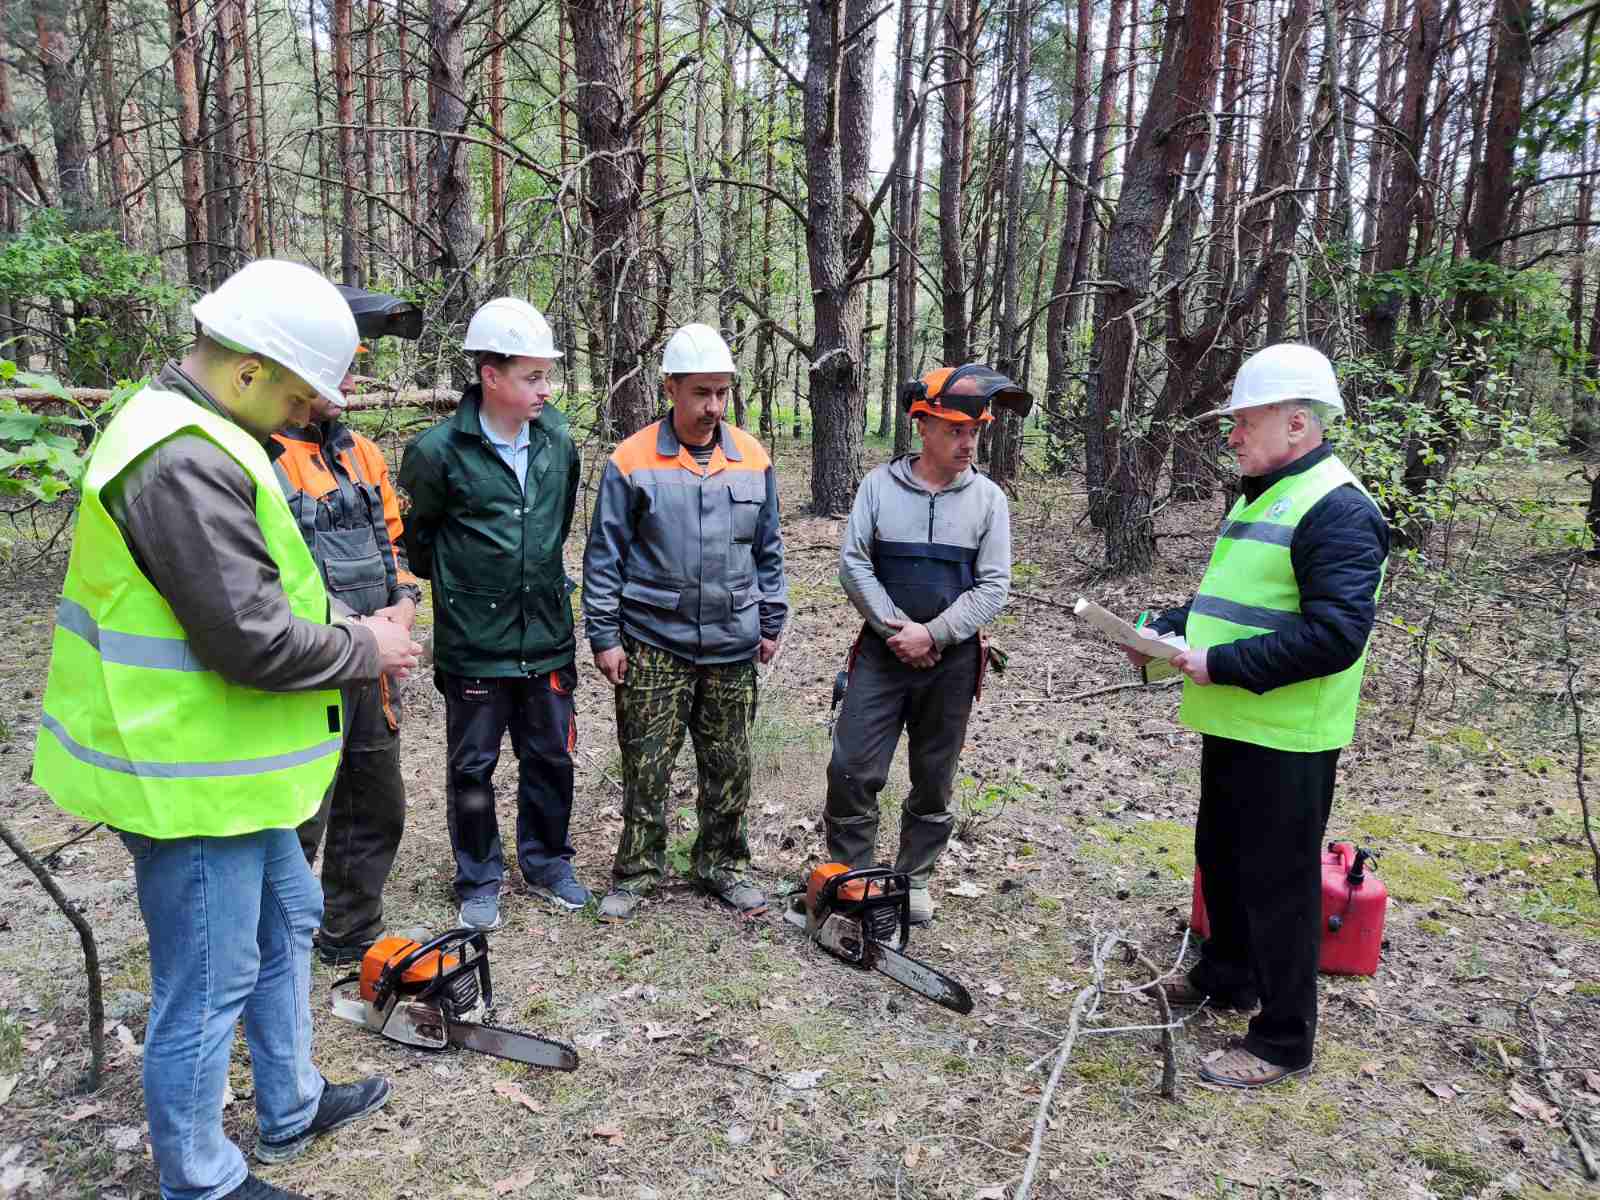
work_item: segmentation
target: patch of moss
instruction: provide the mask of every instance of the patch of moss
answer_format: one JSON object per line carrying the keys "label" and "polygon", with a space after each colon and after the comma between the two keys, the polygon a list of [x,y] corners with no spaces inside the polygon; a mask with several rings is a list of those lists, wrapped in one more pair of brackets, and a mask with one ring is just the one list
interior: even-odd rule
{"label": "patch of moss", "polygon": [[1436,1144],[1420,1144],[1415,1149],[1416,1157],[1434,1173],[1429,1188],[1443,1200],[1460,1200],[1485,1188],[1493,1181],[1493,1175],[1472,1157],[1460,1151]]}
{"label": "patch of moss", "polygon": [[1574,990],[1577,995],[1589,997],[1600,997],[1600,982],[1581,982],[1576,984]]}
{"label": "patch of moss", "polygon": [[6,1012],[0,1009],[0,1075],[9,1075],[19,1072],[22,1061],[22,1030],[20,1025],[12,1020]]}
{"label": "patch of moss", "polygon": [[1422,918],[1417,923],[1417,929],[1432,936],[1445,936],[1447,928],[1442,921],[1429,918]]}
{"label": "patch of moss", "polygon": [[762,991],[755,984],[741,981],[726,981],[710,985],[703,989],[702,994],[708,1001],[733,1009],[746,1008],[754,1009],[758,1007]]}
{"label": "patch of moss", "polygon": [[1081,857],[1110,864],[1157,870],[1181,878],[1191,878],[1195,866],[1192,827],[1171,820],[1097,823],[1078,844],[1077,850]]}

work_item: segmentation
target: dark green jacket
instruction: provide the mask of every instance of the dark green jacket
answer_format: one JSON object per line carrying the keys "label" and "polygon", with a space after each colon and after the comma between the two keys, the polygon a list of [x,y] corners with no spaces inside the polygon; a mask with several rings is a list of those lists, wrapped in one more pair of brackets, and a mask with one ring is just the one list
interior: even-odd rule
{"label": "dark green jacket", "polygon": [[561,551],[573,521],[579,478],[579,458],[564,414],[548,403],[531,427],[525,490],[482,433],[479,415],[481,392],[475,384],[466,390],[455,415],[414,438],[405,451],[397,482],[411,499],[403,538],[413,573],[432,581],[435,665],[444,673],[475,677],[503,677],[545,673],[572,662],[575,651],[574,622]]}

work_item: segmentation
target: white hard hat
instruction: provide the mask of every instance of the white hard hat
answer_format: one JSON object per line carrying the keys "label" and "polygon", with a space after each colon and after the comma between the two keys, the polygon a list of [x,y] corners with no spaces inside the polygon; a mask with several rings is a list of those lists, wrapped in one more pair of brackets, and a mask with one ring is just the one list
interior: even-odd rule
{"label": "white hard hat", "polygon": [[358,331],[350,307],[332,283],[311,268],[288,261],[262,259],[249,263],[191,306],[192,315],[209,337],[233,350],[261,354],[292,372],[332,404],[344,405],[339,386],[349,368],[358,344]]}
{"label": "white hard hat", "polygon": [[485,351],[511,356],[556,359],[563,358],[563,353],[556,347],[550,325],[542,314],[527,301],[513,297],[499,297],[486,302],[475,312],[468,326],[462,349],[469,351]]}
{"label": "white hard hat", "polygon": [[663,375],[698,374],[736,374],[736,368],[730,350],[718,331],[707,325],[696,323],[681,327],[669,339],[664,349],[661,369]]}
{"label": "white hard hat", "polygon": [[1326,417],[1342,416],[1343,403],[1331,363],[1323,354],[1310,346],[1294,343],[1280,343],[1262,349],[1247,359],[1236,373],[1228,406],[1206,413],[1201,419],[1228,415],[1243,409],[1296,400],[1315,405]]}

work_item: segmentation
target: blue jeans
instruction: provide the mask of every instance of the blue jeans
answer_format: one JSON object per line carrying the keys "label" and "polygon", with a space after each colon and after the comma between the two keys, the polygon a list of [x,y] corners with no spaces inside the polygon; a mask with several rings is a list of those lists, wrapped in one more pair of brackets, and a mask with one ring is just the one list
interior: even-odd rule
{"label": "blue jeans", "polygon": [[143,1082],[152,1143],[164,1200],[215,1200],[242,1184],[247,1174],[244,1156],[223,1134],[222,1111],[235,1023],[242,1016],[251,1055],[259,1136],[273,1139],[293,1136],[311,1125],[325,1082],[311,1061],[310,946],[322,915],[322,895],[292,829],[274,829],[236,837],[156,840],[128,833],[120,834],[134,861],[138,897],[149,940],[153,996],[144,1052]]}

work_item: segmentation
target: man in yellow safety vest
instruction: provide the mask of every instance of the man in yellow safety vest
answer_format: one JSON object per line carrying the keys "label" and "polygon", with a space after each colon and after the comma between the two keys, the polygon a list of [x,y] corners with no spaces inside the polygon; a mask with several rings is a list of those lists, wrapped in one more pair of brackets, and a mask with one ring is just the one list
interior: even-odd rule
{"label": "man in yellow safety vest", "polygon": [[298,844],[295,827],[316,811],[339,761],[342,725],[339,685],[406,673],[421,652],[401,626],[380,617],[339,619],[270,465],[272,432],[306,420],[313,395],[334,399],[357,345],[356,326],[347,304],[330,283],[304,266],[262,259],[242,269],[192,306],[201,332],[182,362],[170,363],[111,420],[90,457],[56,626],[33,775],[61,808],[118,830],[130,854],[149,944],[153,994],[142,1070],[151,1141],[164,1200],[279,1200],[293,1195],[257,1179],[223,1131],[222,1110],[235,1022],[242,1018],[251,1053],[258,1132],[256,1160],[276,1164],[300,1155],[314,1137],[381,1107],[391,1087],[378,1077],[343,1086],[328,1083],[311,1063],[310,947],[322,914],[322,893]]}

